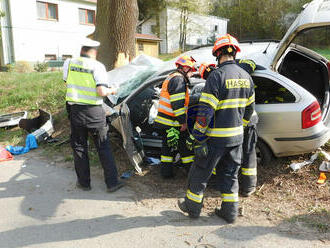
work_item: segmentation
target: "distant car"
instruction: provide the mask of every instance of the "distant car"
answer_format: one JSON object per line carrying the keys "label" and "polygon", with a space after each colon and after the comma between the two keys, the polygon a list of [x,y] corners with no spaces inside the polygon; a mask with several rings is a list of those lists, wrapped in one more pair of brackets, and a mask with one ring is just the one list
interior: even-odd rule
{"label": "distant car", "polygon": [[[239,58],[253,59],[259,66],[252,76],[256,86],[256,109],[259,115],[259,122],[258,126],[259,138],[257,145],[259,162],[265,164],[269,163],[273,155],[280,157],[310,152],[325,144],[330,138],[329,124],[330,120],[329,114],[330,92],[329,88],[330,68],[330,0],[315,0],[308,4],[289,29],[283,39],[279,42],[274,41],[264,42],[241,42],[242,53],[238,54]],[[170,72],[174,70],[174,60],[156,66],[152,65],[137,69],[140,72],[129,78],[121,84],[126,86],[125,90],[126,96],[122,97],[109,115],[110,126],[116,129],[123,139],[123,145],[136,169],[140,170],[139,165],[145,156],[153,155],[159,153],[161,146],[161,139],[157,130],[153,128],[152,121],[156,112],[161,84]],[[186,53],[192,56],[199,62],[215,63],[215,59],[211,52],[212,46],[192,50]],[[203,79],[192,78],[191,94],[198,93],[203,87]]]}

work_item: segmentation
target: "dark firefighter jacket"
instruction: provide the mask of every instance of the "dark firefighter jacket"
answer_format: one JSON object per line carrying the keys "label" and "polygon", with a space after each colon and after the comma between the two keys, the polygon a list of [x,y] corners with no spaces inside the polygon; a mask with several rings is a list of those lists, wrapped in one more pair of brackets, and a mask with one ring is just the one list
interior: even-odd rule
{"label": "dark firefighter jacket", "polygon": [[255,106],[254,84],[251,77],[245,70],[238,66],[234,60],[225,62],[219,65],[219,67],[211,73],[207,80],[200,99],[200,104],[204,104],[215,110],[213,125],[209,125],[211,120],[207,119],[196,119],[196,122],[194,126],[193,135],[196,136],[204,134],[212,138],[219,138],[217,144],[220,146],[228,147],[242,144],[243,140],[243,123],[248,124],[253,113]]}

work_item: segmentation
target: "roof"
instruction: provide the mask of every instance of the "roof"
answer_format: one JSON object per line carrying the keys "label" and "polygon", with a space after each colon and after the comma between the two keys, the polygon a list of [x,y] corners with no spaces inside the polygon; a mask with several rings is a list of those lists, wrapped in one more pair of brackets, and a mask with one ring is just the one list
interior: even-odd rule
{"label": "roof", "polygon": [[142,34],[136,33],[135,38],[138,40],[148,40],[157,41],[161,41],[161,39],[154,35],[146,34]]}
{"label": "roof", "polygon": [[84,1],[93,3],[97,3],[97,0],[82,0]]}

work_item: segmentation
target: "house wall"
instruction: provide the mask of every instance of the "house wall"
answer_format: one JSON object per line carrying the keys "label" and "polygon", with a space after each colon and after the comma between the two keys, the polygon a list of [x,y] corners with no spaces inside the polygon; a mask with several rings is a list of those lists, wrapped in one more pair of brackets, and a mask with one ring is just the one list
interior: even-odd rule
{"label": "house wall", "polygon": [[[219,36],[223,35],[227,33],[227,24],[228,20],[220,18],[213,16],[206,16],[202,15],[190,14],[188,18],[187,29],[187,36],[186,41],[187,45],[195,46],[207,44],[207,39],[213,35]],[[180,11],[175,9],[167,8],[167,39],[168,44],[167,47],[167,51],[160,51],[167,53],[172,53],[179,50],[180,30]],[[217,31],[215,31],[215,27],[217,24]]]}
{"label": "house wall", "polygon": [[46,2],[58,4],[58,21],[46,20],[42,20],[38,19],[37,12],[36,0],[9,0],[10,4],[12,25],[13,43],[15,57],[15,61],[19,61],[21,60],[33,62],[44,60],[46,54],[55,54],[57,58],[61,57],[63,55],[70,55],[75,56],[79,55],[80,49],[76,42],[82,37],[84,37],[94,31],[94,25],[85,25],[79,24],[79,8],[84,8],[93,10],[97,9],[95,3],[87,3],[83,1],[57,0],[42,0]]}
{"label": "house wall", "polygon": [[[207,39],[213,35],[219,36],[227,33],[227,24],[228,20],[220,18],[213,16],[206,16],[202,15],[190,14],[189,16],[187,28],[187,45],[195,46],[207,44]],[[162,39],[160,46],[160,53],[171,53],[175,52],[179,50],[180,28],[180,11],[176,9],[168,8],[161,12],[159,17],[160,23],[160,33],[159,38]],[[155,18],[152,18],[144,23],[142,26],[142,33],[147,34],[154,34],[152,31],[152,26],[157,24]],[[216,32],[215,29],[216,25],[218,26]]]}
{"label": "house wall", "polygon": [[[137,56],[143,54],[150,55],[148,56],[158,57],[159,53],[159,44],[158,42],[154,42],[139,40],[137,40],[136,43],[136,54]],[[143,50],[140,50],[139,48],[139,44],[143,44]]]}

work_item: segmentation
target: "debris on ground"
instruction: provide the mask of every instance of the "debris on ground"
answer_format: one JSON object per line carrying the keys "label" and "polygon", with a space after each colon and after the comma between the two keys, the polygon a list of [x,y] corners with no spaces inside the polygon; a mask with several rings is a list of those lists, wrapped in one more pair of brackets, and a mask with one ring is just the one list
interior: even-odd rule
{"label": "debris on ground", "polygon": [[31,119],[21,119],[19,122],[19,127],[34,135],[38,142],[44,141],[45,140],[49,138],[53,134],[54,130],[52,116],[51,114],[41,109],[39,109],[39,116],[35,118]]}
{"label": "debris on ground", "polygon": [[294,163],[290,164],[290,168],[294,171],[296,171],[307,165],[311,164],[318,158],[319,154],[320,153],[316,153],[312,155],[310,159],[303,162],[298,163]]}
{"label": "debris on ground", "polygon": [[21,112],[17,112],[8,114],[0,115],[0,128],[4,128],[16,126],[19,124],[20,120],[27,117],[28,112],[27,111],[23,111]]}
{"label": "debris on ground", "polygon": [[6,146],[6,150],[12,154],[15,155],[19,155],[24,154],[28,152],[32,149],[36,149],[38,146],[36,137],[32,134],[28,134],[26,138],[26,145],[25,147],[21,146],[9,146],[11,145]]}

